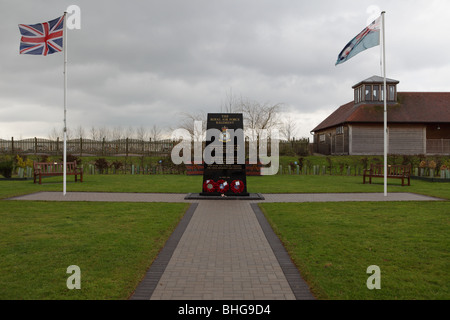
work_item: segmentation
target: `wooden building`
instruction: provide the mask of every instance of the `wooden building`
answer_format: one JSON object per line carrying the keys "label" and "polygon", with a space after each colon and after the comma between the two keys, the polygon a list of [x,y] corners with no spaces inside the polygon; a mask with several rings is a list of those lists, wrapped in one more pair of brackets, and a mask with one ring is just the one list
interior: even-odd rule
{"label": "wooden building", "polygon": [[[388,153],[412,155],[418,154],[431,155],[450,155],[450,92],[396,92],[399,81],[387,78],[387,97]],[[384,121],[384,86],[382,77],[373,76],[354,85],[354,100],[340,107],[311,131],[314,135],[314,152],[327,155],[379,155],[384,153],[384,137],[383,133]]]}

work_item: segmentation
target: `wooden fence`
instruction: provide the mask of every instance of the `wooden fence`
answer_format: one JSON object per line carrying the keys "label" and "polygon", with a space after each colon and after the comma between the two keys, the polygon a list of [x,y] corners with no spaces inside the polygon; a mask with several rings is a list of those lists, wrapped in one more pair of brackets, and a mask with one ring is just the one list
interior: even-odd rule
{"label": "wooden fence", "polygon": [[[113,156],[122,155],[127,156],[131,155],[158,156],[168,156],[176,142],[172,140],[148,141],[133,139],[122,139],[110,141],[104,139],[100,141],[89,139],[77,138],[79,139],[72,139],[67,141],[67,153],[79,156]],[[4,154],[53,155],[63,155],[64,142],[58,138],[57,140],[53,140],[38,138],[33,138],[18,140],[10,139],[12,140],[4,140],[0,139],[0,153]]]}
{"label": "wooden fence", "polygon": [[[114,140],[108,140],[104,139],[100,141],[96,140],[81,138],[71,139],[67,141],[67,153],[78,156],[157,156],[159,157],[170,156],[172,149],[179,142],[172,140],[157,140],[159,141],[131,139],[129,138]],[[9,154],[14,155],[18,154],[31,155],[35,155],[62,156],[64,147],[62,138],[54,140],[39,138],[34,138],[16,140],[12,138],[9,140],[0,139],[0,154]],[[279,151],[280,155],[301,155],[305,156],[309,154],[309,139],[299,139],[301,140],[284,141],[280,141],[279,146]],[[267,149],[269,153],[271,152],[270,143],[269,141]],[[248,154],[248,142],[246,142],[246,154]]]}

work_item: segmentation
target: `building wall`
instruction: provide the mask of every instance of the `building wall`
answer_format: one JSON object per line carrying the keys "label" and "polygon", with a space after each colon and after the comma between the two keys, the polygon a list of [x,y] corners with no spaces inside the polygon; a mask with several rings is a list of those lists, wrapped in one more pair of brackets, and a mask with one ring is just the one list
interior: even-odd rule
{"label": "building wall", "polygon": [[[424,125],[397,125],[393,124],[388,126],[389,137],[388,142],[388,153],[393,154],[426,154],[426,129]],[[375,155],[384,153],[384,144],[383,125],[362,124],[360,125],[354,125],[350,126],[350,154],[355,155]]]}
{"label": "building wall", "polygon": [[[313,152],[325,155],[379,155],[384,153],[384,146],[383,125],[377,124],[354,124],[342,127],[339,130],[335,127],[320,131],[315,133],[314,138],[314,148]],[[434,125],[412,124],[388,124],[389,137],[388,144],[388,154],[398,154],[415,155],[419,154],[440,155],[446,155],[450,154],[450,125],[446,124]]]}
{"label": "building wall", "polygon": [[339,129],[335,129],[333,133],[331,135],[331,154],[336,155],[348,155],[349,153],[349,130],[348,126],[341,126]]}
{"label": "building wall", "polygon": [[450,155],[450,124],[446,123],[442,124],[431,124],[427,125],[426,129],[427,131],[426,135],[427,141],[427,154],[440,155]]}
{"label": "building wall", "polygon": [[412,126],[406,125],[401,126],[389,126],[389,153],[394,154],[407,154],[411,155],[418,154],[426,154],[426,127],[423,125],[416,125]]}
{"label": "building wall", "polygon": [[377,125],[350,125],[350,155],[378,155],[384,153],[384,147],[383,126]]}
{"label": "building wall", "polygon": [[338,127],[329,128],[316,133],[315,132],[314,139],[314,143],[313,152],[325,155],[349,155],[349,130],[347,126],[340,126]]}

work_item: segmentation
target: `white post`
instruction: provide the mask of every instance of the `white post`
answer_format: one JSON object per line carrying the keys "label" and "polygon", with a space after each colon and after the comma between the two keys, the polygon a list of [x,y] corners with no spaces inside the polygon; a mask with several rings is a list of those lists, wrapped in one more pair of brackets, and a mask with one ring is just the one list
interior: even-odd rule
{"label": "white post", "polygon": [[382,30],[383,44],[382,42],[383,50],[383,66],[384,88],[384,196],[387,196],[387,161],[388,145],[387,122],[387,94],[388,96],[386,81],[386,71],[385,48],[385,11],[381,12],[382,18]]}
{"label": "white post", "polygon": [[67,158],[67,149],[66,142],[67,138],[66,115],[66,107],[67,97],[66,93],[67,89],[67,30],[66,26],[67,12],[64,12],[63,40],[64,60],[64,127],[63,129],[64,133],[64,138],[63,161],[63,195],[66,196],[66,184]]}

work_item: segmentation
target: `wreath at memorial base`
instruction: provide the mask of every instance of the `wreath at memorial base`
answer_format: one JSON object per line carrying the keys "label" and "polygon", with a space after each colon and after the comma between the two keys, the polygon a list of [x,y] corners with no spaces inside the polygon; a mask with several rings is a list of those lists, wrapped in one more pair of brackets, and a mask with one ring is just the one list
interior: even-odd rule
{"label": "wreath at memorial base", "polygon": [[203,185],[203,190],[207,192],[215,192],[217,188],[217,184],[213,180],[209,179],[205,181]]}
{"label": "wreath at memorial base", "polygon": [[240,180],[233,180],[230,187],[233,192],[236,193],[242,193],[244,189],[244,183]]}
{"label": "wreath at memorial base", "polygon": [[225,193],[229,190],[229,186],[228,182],[222,179],[217,181],[216,186],[217,192],[224,193]]}

